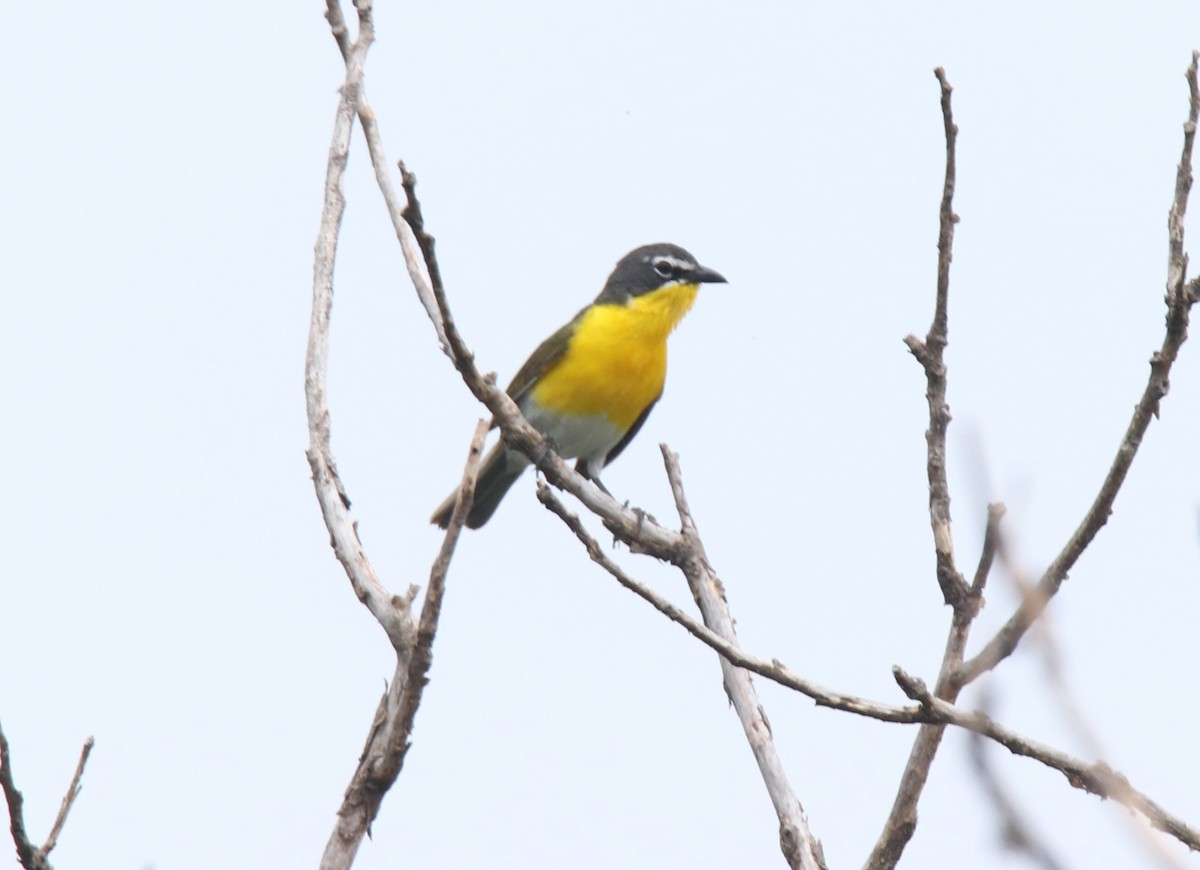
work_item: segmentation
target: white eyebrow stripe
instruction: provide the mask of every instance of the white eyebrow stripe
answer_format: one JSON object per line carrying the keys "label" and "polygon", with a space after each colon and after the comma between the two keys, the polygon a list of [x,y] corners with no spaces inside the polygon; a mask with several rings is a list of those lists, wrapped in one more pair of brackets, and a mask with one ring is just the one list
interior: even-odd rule
{"label": "white eyebrow stripe", "polygon": [[695,265],[687,261],[683,261],[669,255],[657,255],[647,259],[653,264],[665,263],[681,271],[694,271]]}

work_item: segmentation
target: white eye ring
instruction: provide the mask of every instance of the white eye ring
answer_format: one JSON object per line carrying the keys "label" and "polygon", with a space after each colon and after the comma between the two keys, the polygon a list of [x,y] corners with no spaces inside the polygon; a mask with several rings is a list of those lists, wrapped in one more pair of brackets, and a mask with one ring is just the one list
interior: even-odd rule
{"label": "white eye ring", "polygon": [[658,259],[653,265],[654,269],[658,275],[664,278],[670,278],[673,274],[673,264],[666,259]]}

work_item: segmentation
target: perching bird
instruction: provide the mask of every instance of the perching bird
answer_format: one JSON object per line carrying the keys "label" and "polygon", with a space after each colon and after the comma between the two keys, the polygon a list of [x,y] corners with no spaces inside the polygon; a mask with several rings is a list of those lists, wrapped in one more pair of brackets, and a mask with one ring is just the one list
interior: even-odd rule
{"label": "perching bird", "polygon": [[[662,392],[665,379],[668,335],[693,305],[701,283],[723,283],[727,280],[714,270],[701,266],[689,252],[675,245],[662,243],[638,247],[620,260],[597,298],[533,352],[506,390],[533,427],[551,439],[557,452],[565,458],[577,458],[576,470],[598,484],[601,470],[618,456],[642,426]],[[507,491],[530,464],[526,456],[499,441],[483,459],[466,526],[479,529],[492,515]],[[454,492],[437,508],[430,521],[443,528],[448,526],[458,491]]]}

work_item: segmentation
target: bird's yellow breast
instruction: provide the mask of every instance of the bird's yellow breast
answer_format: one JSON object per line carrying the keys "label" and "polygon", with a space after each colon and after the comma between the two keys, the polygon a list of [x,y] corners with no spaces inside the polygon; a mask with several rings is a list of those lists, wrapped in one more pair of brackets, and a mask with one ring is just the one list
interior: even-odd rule
{"label": "bird's yellow breast", "polygon": [[676,284],[635,297],[624,304],[597,304],[588,309],[577,323],[567,351],[562,358],[540,378],[532,390],[532,398],[543,408],[558,413],[580,415],[604,414],[622,431],[626,431],[660,394],[665,380],[668,336],[694,303],[699,287],[695,284]]}

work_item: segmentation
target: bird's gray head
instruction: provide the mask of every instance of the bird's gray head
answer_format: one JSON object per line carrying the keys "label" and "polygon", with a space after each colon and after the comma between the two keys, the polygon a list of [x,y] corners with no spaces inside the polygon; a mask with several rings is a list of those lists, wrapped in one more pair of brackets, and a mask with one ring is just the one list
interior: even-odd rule
{"label": "bird's gray head", "polygon": [[691,254],[679,246],[666,243],[657,243],[640,247],[627,254],[617,263],[597,301],[603,303],[622,303],[633,297],[645,294],[669,285],[711,283],[725,283],[726,279],[720,273],[699,264]]}

